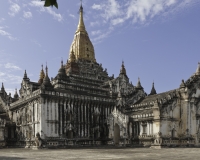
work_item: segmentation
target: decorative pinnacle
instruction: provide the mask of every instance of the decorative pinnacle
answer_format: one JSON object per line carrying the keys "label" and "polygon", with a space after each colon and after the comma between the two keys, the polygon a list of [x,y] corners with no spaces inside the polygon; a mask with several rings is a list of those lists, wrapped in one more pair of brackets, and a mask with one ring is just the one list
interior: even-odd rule
{"label": "decorative pinnacle", "polygon": [[143,87],[141,85],[140,78],[138,76],[138,82],[136,88],[139,89],[143,89]]}
{"label": "decorative pinnacle", "polygon": [[183,79],[182,80],[180,87],[181,88],[185,88],[185,83]]}
{"label": "decorative pinnacle", "polygon": [[153,80],[152,89],[150,95],[152,95],[157,94],[154,86],[154,82]]}
{"label": "decorative pinnacle", "polygon": [[5,91],[3,81],[2,83],[1,92]]}
{"label": "decorative pinnacle", "polygon": [[17,91],[17,87],[15,90],[14,98],[18,98],[19,97]]}
{"label": "decorative pinnacle", "polygon": [[198,62],[198,66],[196,71],[196,75],[200,75],[200,62]]}
{"label": "decorative pinnacle", "polygon": [[42,83],[45,76],[45,74],[43,68],[43,64],[41,65],[42,69],[40,73],[40,78],[38,82],[39,83],[41,84]]}
{"label": "decorative pinnacle", "polygon": [[63,68],[63,58],[61,56],[61,68]]}
{"label": "decorative pinnacle", "polygon": [[25,69],[24,78],[25,79],[27,79],[27,74]]}
{"label": "decorative pinnacle", "polygon": [[80,13],[78,14],[80,14],[78,27],[76,32],[83,31],[81,32],[86,32],[84,23],[83,18],[83,13],[82,0],[81,3],[79,11]]}
{"label": "decorative pinnacle", "polygon": [[48,76],[48,72],[47,61],[46,63],[46,69],[45,67],[46,71],[46,76]]}
{"label": "decorative pinnacle", "polygon": [[124,61],[122,61],[122,66],[121,67],[120,74],[122,74],[126,75],[126,70],[124,65]]}

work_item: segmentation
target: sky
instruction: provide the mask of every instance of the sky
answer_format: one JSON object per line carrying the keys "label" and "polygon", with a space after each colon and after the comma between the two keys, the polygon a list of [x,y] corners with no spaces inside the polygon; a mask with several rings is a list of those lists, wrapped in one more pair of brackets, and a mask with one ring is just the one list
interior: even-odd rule
{"label": "sky", "polygon": [[[141,83],[147,93],[150,93],[153,81],[155,84],[155,90],[159,93],[178,88],[182,79],[187,80],[191,75],[195,73],[200,57],[200,0],[83,0],[84,16],[84,20],[87,31],[95,49],[96,60],[105,68],[107,68],[108,74],[117,77],[119,74],[122,62],[123,60],[130,82],[136,85],[139,76]],[[49,71],[49,77],[55,77],[60,67],[61,60],[62,58],[65,64],[69,56],[69,51],[77,26],[79,18],[79,14],[80,0],[58,0],[59,9],[53,7],[43,8],[44,3],[39,0],[6,0],[1,1],[0,12],[0,82],[3,82],[7,92],[13,95],[15,88],[20,89],[25,68],[31,81],[38,82],[41,65],[48,65]]]}

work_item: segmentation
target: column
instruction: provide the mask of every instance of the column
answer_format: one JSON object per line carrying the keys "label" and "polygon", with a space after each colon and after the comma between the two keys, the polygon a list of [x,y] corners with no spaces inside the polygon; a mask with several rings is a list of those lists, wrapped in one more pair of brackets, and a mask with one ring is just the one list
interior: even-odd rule
{"label": "column", "polygon": [[84,113],[83,110],[84,112],[83,107],[84,105],[82,101],[81,106],[81,137],[85,136],[84,135],[84,131],[83,122]]}
{"label": "column", "polygon": [[87,137],[87,102],[85,102],[85,137]]}
{"label": "column", "polygon": [[77,123],[76,121],[77,128],[77,132],[76,133],[78,138],[80,134],[80,109],[79,102],[76,102],[77,114]]}
{"label": "column", "polygon": [[64,134],[66,137],[66,130],[67,132],[66,127],[66,111],[67,107],[66,109],[66,103],[68,102],[64,101],[64,109],[63,107],[64,111],[64,125],[63,123],[64,129]]}
{"label": "column", "polygon": [[55,102],[54,101],[50,101],[49,105],[50,104],[49,106],[50,110],[50,131],[51,137],[54,135],[55,125],[54,121],[55,123]]}
{"label": "column", "polygon": [[42,101],[45,101],[41,98],[39,101],[38,105],[38,109],[41,111],[39,111],[40,113],[39,117],[40,115],[40,126],[38,132],[40,133],[41,137],[41,138],[45,138],[44,135],[45,129],[44,120],[46,119],[45,110],[44,102]]}
{"label": "column", "polygon": [[59,114],[58,101],[56,101],[55,106],[55,121],[56,119],[55,128],[55,133],[58,138],[59,128],[58,129],[59,122]]}
{"label": "column", "polygon": [[63,103],[64,102],[60,101],[59,106],[59,126],[60,132],[60,136],[62,136],[63,132],[63,125],[62,127],[63,121],[63,117],[62,119],[63,115]]}

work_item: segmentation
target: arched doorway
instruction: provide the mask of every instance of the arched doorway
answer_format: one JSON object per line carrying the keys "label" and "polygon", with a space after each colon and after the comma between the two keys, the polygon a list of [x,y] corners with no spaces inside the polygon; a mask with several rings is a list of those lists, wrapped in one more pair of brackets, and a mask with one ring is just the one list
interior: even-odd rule
{"label": "arched doorway", "polygon": [[117,145],[119,144],[120,136],[120,128],[118,124],[115,124],[114,129],[114,144]]}
{"label": "arched doorway", "polygon": [[67,133],[67,138],[69,139],[73,139],[73,131],[71,130],[70,129]]}

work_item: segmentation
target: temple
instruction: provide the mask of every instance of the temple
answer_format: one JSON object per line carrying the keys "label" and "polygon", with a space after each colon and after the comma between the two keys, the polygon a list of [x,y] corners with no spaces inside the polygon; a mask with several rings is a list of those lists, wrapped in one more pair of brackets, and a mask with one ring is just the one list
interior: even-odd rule
{"label": "temple", "polygon": [[81,4],[79,22],[73,41],[69,50],[69,57],[65,64],[62,60],[57,74],[51,81],[48,74],[48,66],[42,66],[38,82],[32,82],[28,77],[26,69],[23,77],[19,94],[17,89],[13,97],[6,92],[3,83],[0,92],[0,146],[33,148],[35,147],[62,147],[78,145],[108,145],[131,146],[145,146],[157,148],[172,146],[200,146],[200,62],[198,65],[196,72],[189,77],[186,81],[182,80],[180,86],[175,89],[162,93],[157,93],[153,82],[151,91],[147,94],[141,84],[140,78],[138,78],[138,83],[134,86],[129,80],[124,63],[123,61],[117,77],[109,76],[106,70],[97,62],[93,45],[86,30],[83,17],[83,8]]}

